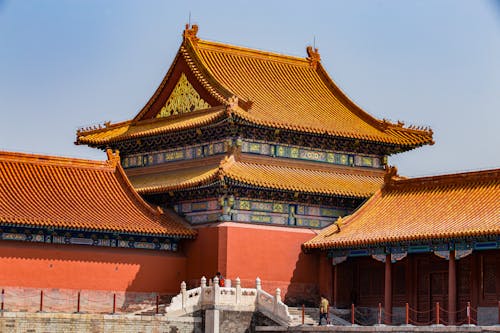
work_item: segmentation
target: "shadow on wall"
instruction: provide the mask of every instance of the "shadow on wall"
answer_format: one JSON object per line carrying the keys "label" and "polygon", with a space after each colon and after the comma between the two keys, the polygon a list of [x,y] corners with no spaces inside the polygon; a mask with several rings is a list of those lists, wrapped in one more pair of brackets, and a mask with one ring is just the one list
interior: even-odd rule
{"label": "shadow on wall", "polygon": [[290,306],[300,306],[303,304],[307,307],[316,307],[319,300],[318,273],[318,260],[317,256],[300,252],[298,259],[296,263],[290,283],[284,295],[283,302]]}
{"label": "shadow on wall", "polygon": [[133,249],[122,249],[73,245],[40,244],[9,241],[0,242],[0,273],[0,285],[21,287],[42,288],[79,289],[142,292],[177,293],[181,281],[185,278],[186,264],[186,257],[182,254],[173,254],[149,250]]}

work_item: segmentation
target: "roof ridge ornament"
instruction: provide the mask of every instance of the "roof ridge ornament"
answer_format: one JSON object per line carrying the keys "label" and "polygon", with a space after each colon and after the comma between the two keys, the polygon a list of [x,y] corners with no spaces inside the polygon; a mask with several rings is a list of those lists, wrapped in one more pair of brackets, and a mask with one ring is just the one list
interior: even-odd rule
{"label": "roof ridge ornament", "polygon": [[115,150],[114,153],[112,149],[108,148],[107,150],[106,148],[106,152],[108,160],[105,162],[110,166],[115,167],[120,164],[120,159],[119,150]]}
{"label": "roof ridge ornament", "polygon": [[308,55],[307,60],[309,61],[310,65],[313,69],[317,69],[317,65],[318,65],[321,59],[320,55],[318,51],[318,48],[314,48],[311,46],[307,46],[306,50]]}
{"label": "roof ridge ornament", "polygon": [[392,183],[399,175],[398,176],[398,171],[396,166],[390,166],[386,165],[385,168],[386,174],[385,172],[384,179],[384,183],[387,184]]}
{"label": "roof ridge ornament", "polygon": [[197,36],[198,29],[198,25],[194,24],[193,25],[187,24],[185,25],[185,29],[183,32],[183,36],[184,40],[188,39],[194,42],[198,41],[199,39]]}

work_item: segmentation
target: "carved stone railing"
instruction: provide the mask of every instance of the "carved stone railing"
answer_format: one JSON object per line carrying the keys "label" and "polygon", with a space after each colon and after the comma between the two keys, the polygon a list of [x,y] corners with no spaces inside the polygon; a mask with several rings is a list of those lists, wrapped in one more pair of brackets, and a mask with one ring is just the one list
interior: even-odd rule
{"label": "carved stone railing", "polygon": [[[261,281],[258,277],[256,280],[256,288],[241,288],[240,278],[236,278],[234,287],[220,287],[218,279],[214,278],[213,283],[207,286],[207,281],[205,277],[201,277],[201,286],[190,290],[186,290],[186,283],[182,281],[180,293],[172,299],[171,304],[165,309],[167,317],[174,318],[198,311],[198,310],[213,309],[232,311],[259,311],[280,325],[287,326],[292,322],[292,317],[289,313],[288,308],[281,300],[281,292],[278,287],[274,296],[261,289]],[[230,281],[226,280],[226,284],[230,285]]]}

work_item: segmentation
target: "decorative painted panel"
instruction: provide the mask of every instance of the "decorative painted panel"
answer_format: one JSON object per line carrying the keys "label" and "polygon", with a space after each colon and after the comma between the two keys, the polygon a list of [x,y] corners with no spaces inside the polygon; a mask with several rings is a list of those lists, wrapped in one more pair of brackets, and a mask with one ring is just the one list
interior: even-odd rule
{"label": "decorative painted panel", "polygon": [[252,214],[250,217],[250,221],[253,222],[268,223],[272,222],[272,220],[271,216],[265,215],[258,215]]}
{"label": "decorative painted panel", "polygon": [[242,152],[247,153],[257,154],[287,158],[297,159],[320,162],[334,164],[345,165],[380,168],[380,157],[376,156],[360,155],[329,151],[282,144],[272,144],[272,143],[243,140],[242,143]]}
{"label": "decorative painted panel", "polygon": [[[38,242],[58,244],[68,244],[90,246],[119,247],[136,248],[162,250],[176,251],[177,247],[176,240],[162,237],[158,238],[146,237],[142,237],[140,241],[117,239],[109,238],[111,237],[115,237],[108,234],[96,233],[91,234],[86,232],[78,231],[64,231],[64,235],[51,234],[45,235],[44,230],[32,229],[37,233],[25,233],[23,228],[18,231],[19,232],[0,233],[0,240],[9,240],[33,242]],[[163,246],[162,242],[170,244],[167,247]]]}
{"label": "decorative painted panel", "polygon": [[178,81],[166,103],[161,110],[157,117],[165,117],[178,114],[186,113],[202,109],[210,108],[210,106],[207,102],[203,100],[199,94],[190,83],[184,73],[182,73]]}
{"label": "decorative painted panel", "polygon": [[[187,202],[181,202],[174,206],[175,210],[186,218],[186,220],[193,224],[206,223],[218,221],[229,221],[263,223],[267,223],[283,225],[321,228],[331,224],[340,216],[344,216],[350,213],[346,210],[335,207],[326,207],[315,205],[299,205],[292,203],[273,201],[256,200],[251,198],[235,198],[231,195],[227,195],[220,198],[220,202],[212,198],[205,201]],[[224,202],[224,207],[221,206],[221,202]],[[230,205],[229,198],[232,198]]]}
{"label": "decorative painted panel", "polygon": [[188,160],[221,154],[225,154],[228,150],[228,144],[224,140],[210,143],[172,149],[144,154],[137,154],[126,156],[122,158],[122,166],[125,168],[130,168],[154,165],[183,160]]}

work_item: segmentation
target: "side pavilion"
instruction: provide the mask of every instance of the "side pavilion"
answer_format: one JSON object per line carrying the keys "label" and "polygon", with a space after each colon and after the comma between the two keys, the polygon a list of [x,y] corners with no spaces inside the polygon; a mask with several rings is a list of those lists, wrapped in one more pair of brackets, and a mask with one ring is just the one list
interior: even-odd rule
{"label": "side pavilion", "polygon": [[426,323],[435,322],[436,304],[440,303],[442,324],[459,324],[465,319],[467,302],[471,303],[473,320],[481,324],[496,323],[500,293],[500,169],[409,179],[398,179],[395,168],[390,168],[386,174],[384,186],[355,213],[326,228],[318,235],[303,245],[305,252],[320,251],[323,265],[322,271],[332,279],[324,279],[323,287],[334,300],[334,305],[341,308],[353,305],[375,309],[380,301],[383,305],[385,323],[392,323],[399,315],[404,318],[405,303],[409,303],[411,322]]}

